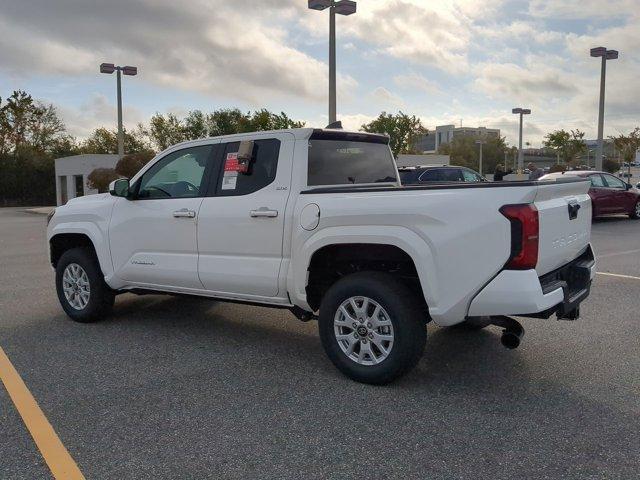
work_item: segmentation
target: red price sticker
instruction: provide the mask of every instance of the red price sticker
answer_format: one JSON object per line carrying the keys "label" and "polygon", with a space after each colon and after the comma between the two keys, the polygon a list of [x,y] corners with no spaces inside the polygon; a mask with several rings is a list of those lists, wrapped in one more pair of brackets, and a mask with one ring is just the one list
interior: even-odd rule
{"label": "red price sticker", "polygon": [[224,169],[225,172],[237,172],[241,170],[240,166],[238,162],[238,157],[237,152],[235,153],[228,153],[227,156]]}

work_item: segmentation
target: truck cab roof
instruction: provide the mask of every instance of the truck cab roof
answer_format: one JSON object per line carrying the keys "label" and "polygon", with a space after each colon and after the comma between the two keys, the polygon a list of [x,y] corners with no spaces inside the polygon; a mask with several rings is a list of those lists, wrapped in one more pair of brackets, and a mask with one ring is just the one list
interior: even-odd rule
{"label": "truck cab roof", "polygon": [[248,136],[260,136],[262,137],[272,135],[291,134],[297,140],[301,140],[315,138],[319,139],[357,141],[389,144],[389,136],[382,134],[338,129],[316,128],[304,127],[302,128],[284,129],[248,132],[210,137],[182,142],[171,146],[170,149],[174,149],[179,146],[181,147],[201,144],[213,140],[219,140],[224,142],[244,139]]}

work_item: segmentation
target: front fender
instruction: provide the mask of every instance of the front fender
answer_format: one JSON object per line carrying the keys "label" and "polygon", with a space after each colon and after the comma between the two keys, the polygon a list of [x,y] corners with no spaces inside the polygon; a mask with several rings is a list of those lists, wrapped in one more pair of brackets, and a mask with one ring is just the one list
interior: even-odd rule
{"label": "front fender", "polygon": [[48,245],[53,237],[59,234],[82,234],[87,236],[91,241],[96,252],[101,269],[105,277],[109,277],[113,275],[114,271],[111,259],[110,250],[106,228],[103,230],[96,224],[91,222],[77,221],[71,222],[61,222],[49,227],[47,234]]}

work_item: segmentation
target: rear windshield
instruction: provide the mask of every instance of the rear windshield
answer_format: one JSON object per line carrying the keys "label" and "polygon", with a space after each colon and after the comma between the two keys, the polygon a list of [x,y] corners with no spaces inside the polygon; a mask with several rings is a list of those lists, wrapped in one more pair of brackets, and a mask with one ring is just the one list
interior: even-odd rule
{"label": "rear windshield", "polygon": [[356,184],[361,184],[387,182],[397,182],[395,162],[387,144],[340,140],[333,140],[311,139],[309,143],[308,168],[308,186]]}

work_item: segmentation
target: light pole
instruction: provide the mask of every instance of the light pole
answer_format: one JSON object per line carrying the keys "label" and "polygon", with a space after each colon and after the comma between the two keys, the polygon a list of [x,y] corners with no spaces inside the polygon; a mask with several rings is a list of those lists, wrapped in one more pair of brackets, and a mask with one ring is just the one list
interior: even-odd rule
{"label": "light pole", "polygon": [[518,107],[519,108],[513,108],[512,111],[513,114],[519,114],[519,139],[518,160],[518,164],[517,173],[520,174],[522,173],[523,169],[524,156],[522,147],[523,135],[523,115],[531,114],[531,110]]}
{"label": "light pole", "polygon": [[607,50],[606,47],[597,47],[591,49],[590,52],[591,57],[602,57],[601,66],[600,96],[599,101],[598,132],[598,139],[596,156],[595,161],[595,166],[596,170],[601,171],[603,162],[603,138],[604,116],[605,88],[606,66],[606,61],[609,60],[617,59],[619,55],[618,51],[614,50]]}
{"label": "light pole", "polygon": [[480,140],[476,140],[475,143],[480,146],[479,147],[479,171],[480,175],[483,175],[483,146],[486,142],[487,141]]}
{"label": "light pole", "polygon": [[100,66],[100,73],[111,74],[115,71],[117,72],[117,106],[118,128],[118,154],[120,158],[124,155],[124,137],[122,121],[122,105],[121,82],[121,73],[125,75],[132,76],[137,75],[137,67],[129,66],[125,66],[123,67],[108,63],[102,63]]}
{"label": "light pole", "polygon": [[336,41],[335,18],[335,14],[346,15],[350,15],[356,12],[356,2],[349,0],[308,0],[308,9],[321,11],[330,8],[329,54],[329,124],[336,122]]}

